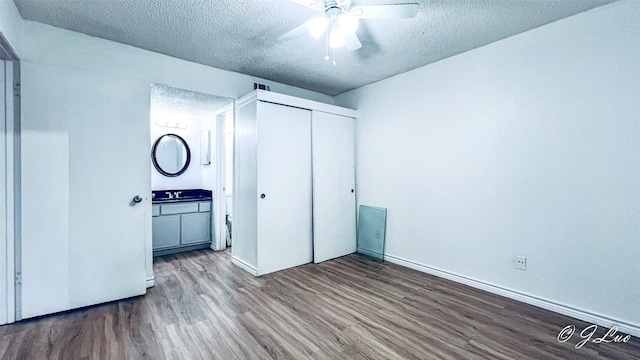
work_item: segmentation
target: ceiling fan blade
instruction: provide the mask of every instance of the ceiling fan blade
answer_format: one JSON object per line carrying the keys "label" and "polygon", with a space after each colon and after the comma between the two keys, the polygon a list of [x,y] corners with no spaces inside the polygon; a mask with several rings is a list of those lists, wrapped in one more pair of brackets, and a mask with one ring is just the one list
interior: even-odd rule
{"label": "ceiling fan blade", "polygon": [[349,52],[354,51],[360,49],[362,46],[361,41],[360,43],[359,39],[355,33],[354,33],[350,35],[345,35],[345,47]]}
{"label": "ceiling fan blade", "polygon": [[411,3],[409,4],[398,4],[380,5],[358,6],[351,9],[350,12],[359,18],[412,18],[416,16],[420,6],[416,3]]}
{"label": "ceiling fan blade", "polygon": [[307,23],[305,23],[301,25],[278,37],[278,41],[286,41],[295,38],[304,34],[307,32]]}
{"label": "ceiling fan blade", "polygon": [[289,0],[291,1],[315,10],[320,11],[324,11],[325,9],[325,5],[323,0]]}
{"label": "ceiling fan blade", "polygon": [[336,0],[337,4],[348,10],[350,8],[351,4],[351,0]]}

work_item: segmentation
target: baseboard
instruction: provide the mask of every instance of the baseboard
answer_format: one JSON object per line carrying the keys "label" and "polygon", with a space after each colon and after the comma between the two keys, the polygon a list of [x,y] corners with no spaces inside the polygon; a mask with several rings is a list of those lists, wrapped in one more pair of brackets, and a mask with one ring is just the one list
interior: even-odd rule
{"label": "baseboard", "polygon": [[232,256],[232,263],[237,266],[250,273],[254,276],[257,276],[257,269],[239,259],[234,256]]}
{"label": "baseboard", "polygon": [[363,255],[379,260],[383,258],[384,254],[380,252],[367,249],[363,248],[357,248],[356,252]]}
{"label": "baseboard", "polygon": [[207,249],[211,247],[211,242],[202,242],[191,245],[183,246],[179,246],[171,248],[162,249],[153,251],[153,257],[155,258],[161,256],[169,255],[179,253],[190,251],[197,250]]}
{"label": "baseboard", "polygon": [[585,311],[544,299],[533,296],[460,275],[392,255],[386,254],[384,260],[419,271],[443,278],[515,300],[558,313],[578,319],[593,324],[607,328],[618,326],[618,332],[635,336],[640,338],[640,326],[604,316]]}
{"label": "baseboard", "polygon": [[146,288],[150,288],[155,286],[155,277],[153,276],[150,278],[146,279]]}

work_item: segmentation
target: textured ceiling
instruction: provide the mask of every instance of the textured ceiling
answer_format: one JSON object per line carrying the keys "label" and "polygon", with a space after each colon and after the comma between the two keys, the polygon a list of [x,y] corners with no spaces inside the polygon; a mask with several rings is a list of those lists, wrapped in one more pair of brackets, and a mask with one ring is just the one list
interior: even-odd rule
{"label": "textured ceiling", "polygon": [[222,97],[170,87],[158,84],[151,84],[151,112],[158,113],[178,115],[184,118],[199,120],[207,118],[226,105],[234,101],[234,99]]}
{"label": "textured ceiling", "polygon": [[279,36],[320,13],[288,0],[14,0],[23,18],[122,43],[222,69],[234,71],[331,95],[335,95],[487,44],[610,2],[609,0],[353,0],[354,5],[386,4],[416,2],[420,4],[420,11],[414,19],[362,19],[357,33],[363,45],[361,49],[350,53],[343,48],[336,51],[337,65],[324,60],[325,44],[324,39],[316,40],[307,34],[288,41],[277,41]]}

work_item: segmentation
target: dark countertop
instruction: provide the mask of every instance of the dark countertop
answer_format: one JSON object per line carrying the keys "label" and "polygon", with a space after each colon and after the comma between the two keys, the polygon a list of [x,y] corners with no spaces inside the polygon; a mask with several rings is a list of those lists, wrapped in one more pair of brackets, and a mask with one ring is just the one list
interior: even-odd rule
{"label": "dark countertop", "polygon": [[200,201],[212,201],[212,193],[210,190],[198,189],[185,189],[183,190],[158,190],[152,191],[152,204],[171,203],[185,202]]}
{"label": "dark countertop", "polygon": [[184,202],[205,201],[210,201],[213,199],[210,197],[194,197],[192,198],[188,198],[172,199],[156,200],[152,200],[152,204],[157,204],[176,203]]}

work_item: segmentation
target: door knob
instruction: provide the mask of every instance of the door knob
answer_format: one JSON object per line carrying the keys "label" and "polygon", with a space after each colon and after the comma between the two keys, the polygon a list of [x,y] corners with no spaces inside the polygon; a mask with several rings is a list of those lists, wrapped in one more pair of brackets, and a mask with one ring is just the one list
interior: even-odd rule
{"label": "door knob", "polygon": [[139,203],[143,200],[142,199],[139,195],[137,195],[133,197],[132,201],[135,203]]}
{"label": "door knob", "polygon": [[263,193],[263,194],[260,195],[260,198],[263,199],[267,196]]}

